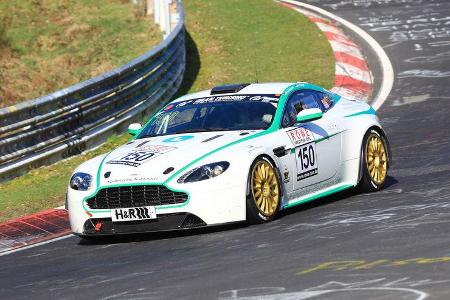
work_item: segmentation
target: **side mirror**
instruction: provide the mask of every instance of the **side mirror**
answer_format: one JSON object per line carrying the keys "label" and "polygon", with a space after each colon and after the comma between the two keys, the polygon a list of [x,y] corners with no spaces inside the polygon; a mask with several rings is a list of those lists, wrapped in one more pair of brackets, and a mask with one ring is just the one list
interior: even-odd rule
{"label": "side mirror", "polygon": [[133,136],[135,136],[139,131],[142,127],[142,125],[138,123],[133,123],[129,125],[128,129],[128,133]]}
{"label": "side mirror", "polygon": [[305,109],[299,112],[296,118],[297,122],[307,122],[315,120],[322,118],[323,114],[322,110],[318,108],[308,108],[310,109]]}

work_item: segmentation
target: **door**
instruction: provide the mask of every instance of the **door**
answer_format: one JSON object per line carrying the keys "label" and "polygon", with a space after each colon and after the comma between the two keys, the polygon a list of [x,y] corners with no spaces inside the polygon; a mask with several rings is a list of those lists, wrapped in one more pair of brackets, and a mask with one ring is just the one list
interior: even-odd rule
{"label": "door", "polygon": [[[282,123],[283,130],[290,139],[291,153],[294,157],[295,162],[291,167],[291,172],[293,176],[293,190],[299,190],[312,185],[323,182],[332,182],[338,173],[340,165],[341,147],[341,143],[342,135],[340,130],[343,125],[332,111],[332,103],[328,95],[314,90],[300,90],[292,94],[288,100],[283,114]],[[323,112],[322,118],[310,122],[300,123],[296,123],[296,115],[302,110],[309,108],[320,108]]]}

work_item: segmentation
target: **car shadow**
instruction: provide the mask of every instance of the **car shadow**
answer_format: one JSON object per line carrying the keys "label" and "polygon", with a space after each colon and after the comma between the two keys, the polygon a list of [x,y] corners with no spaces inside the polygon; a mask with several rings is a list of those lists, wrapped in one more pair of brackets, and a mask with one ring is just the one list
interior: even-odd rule
{"label": "car shadow", "polygon": [[[353,196],[364,195],[356,188],[353,188],[346,190],[318,199],[281,211],[279,217],[281,218],[285,216],[308,210],[317,207],[322,206],[339,201],[345,199],[350,198]],[[381,191],[389,188],[397,184],[398,182],[394,177],[388,176],[384,185]],[[375,194],[378,192],[374,192]]]}
{"label": "car shadow", "polygon": [[391,176],[388,176],[386,179],[383,189],[385,189],[395,185],[400,182],[395,178]]}

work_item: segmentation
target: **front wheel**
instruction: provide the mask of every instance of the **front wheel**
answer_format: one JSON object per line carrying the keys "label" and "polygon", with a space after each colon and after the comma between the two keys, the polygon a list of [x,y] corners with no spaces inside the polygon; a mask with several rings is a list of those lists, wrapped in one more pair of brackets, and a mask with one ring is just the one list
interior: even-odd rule
{"label": "front wheel", "polygon": [[362,153],[363,157],[362,170],[362,177],[359,185],[361,192],[372,192],[380,190],[384,184],[387,177],[388,161],[387,145],[384,137],[377,131],[372,129],[368,131],[364,137]]}
{"label": "front wheel", "polygon": [[249,194],[247,197],[247,220],[251,223],[262,223],[270,221],[275,218],[280,206],[281,200],[281,191],[279,178],[276,169],[270,160],[264,157],[260,157],[251,166],[249,174]]}

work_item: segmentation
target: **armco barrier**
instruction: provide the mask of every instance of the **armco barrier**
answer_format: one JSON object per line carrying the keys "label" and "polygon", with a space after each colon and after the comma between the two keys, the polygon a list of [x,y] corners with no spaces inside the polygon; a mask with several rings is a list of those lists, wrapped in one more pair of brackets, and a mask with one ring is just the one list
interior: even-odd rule
{"label": "armco barrier", "polygon": [[39,98],[14,105],[0,110],[0,181],[16,176],[31,168],[64,158],[101,143],[112,133],[124,130],[127,124],[134,119],[138,120],[168,100],[174,95],[182,81],[185,68],[185,48],[184,15],[181,4],[177,0],[178,23],[162,42],[145,54],[114,70],[70,87]]}

